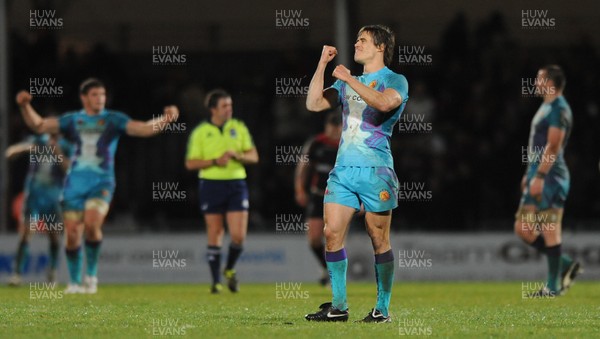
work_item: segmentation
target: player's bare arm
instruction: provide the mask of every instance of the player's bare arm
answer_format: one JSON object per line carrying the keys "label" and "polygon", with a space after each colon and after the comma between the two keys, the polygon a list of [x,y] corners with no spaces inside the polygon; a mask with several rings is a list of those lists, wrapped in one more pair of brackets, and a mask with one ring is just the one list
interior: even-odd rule
{"label": "player's bare arm", "polygon": [[21,142],[23,143],[18,143],[10,146],[6,149],[5,154],[6,159],[11,159],[23,153],[28,152],[33,145],[33,143],[27,142]]}
{"label": "player's bare arm", "polygon": [[321,56],[316,70],[310,83],[307,95],[306,106],[309,111],[318,112],[329,109],[337,106],[337,91],[331,88],[324,91],[324,73],[327,65],[337,54],[336,47],[324,45]]}
{"label": "player's bare arm", "polygon": [[187,159],[185,165],[187,170],[195,171],[207,168],[213,166],[218,166],[223,167],[227,166],[228,162],[236,155],[235,151],[229,150],[221,155],[220,157],[213,159]]}
{"label": "player's bare arm", "polygon": [[550,170],[553,165],[562,145],[566,132],[560,128],[554,127],[550,127],[548,131],[547,142],[535,177],[530,183],[530,194],[533,196],[541,196],[544,185],[544,177]]}
{"label": "player's bare arm", "polygon": [[256,148],[252,148],[252,149],[239,153],[234,152],[232,156],[232,158],[241,163],[245,165],[249,165],[258,163],[259,159],[259,156]]}
{"label": "player's bare arm", "polygon": [[374,108],[381,112],[388,112],[400,106],[403,100],[402,96],[395,90],[387,88],[382,93],[363,84],[352,76],[350,70],[343,65],[338,65],[334,70],[332,75],[336,78],[347,83],[369,106]]}
{"label": "player's bare arm", "polygon": [[42,118],[31,105],[32,97],[30,93],[26,91],[20,91],[16,97],[16,102],[19,108],[21,114],[26,124],[31,130],[37,134],[50,133],[58,133],[59,127],[58,119],[53,117],[51,118]]}
{"label": "player's bare arm", "polygon": [[126,133],[131,136],[138,137],[150,137],[160,133],[168,124],[172,122],[177,121],[179,114],[178,108],[172,105],[164,107],[164,113],[158,117],[145,122],[137,120],[132,120],[127,123],[126,129]]}
{"label": "player's bare arm", "polygon": [[[308,201],[308,196],[306,190],[304,189],[307,181],[307,177],[309,170],[310,166],[310,162],[300,161],[297,164],[295,171],[294,183],[295,191],[295,198],[298,205],[305,208]],[[306,151],[302,154],[307,154]]]}

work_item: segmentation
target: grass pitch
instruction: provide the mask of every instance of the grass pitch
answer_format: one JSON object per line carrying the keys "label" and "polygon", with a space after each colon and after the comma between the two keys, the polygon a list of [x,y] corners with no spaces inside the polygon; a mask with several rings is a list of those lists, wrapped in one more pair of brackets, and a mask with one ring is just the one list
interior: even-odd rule
{"label": "grass pitch", "polygon": [[316,311],[321,303],[330,300],[330,290],[313,284],[242,284],[240,293],[233,294],[226,290],[220,295],[210,295],[206,284],[189,285],[100,285],[97,295],[62,295],[63,285],[54,290],[38,285],[31,286],[26,284],[18,288],[0,287],[0,338],[98,338],[151,338],[156,336],[199,338],[373,338],[407,337],[413,335],[437,337],[478,338],[490,337],[589,338],[600,337],[600,283],[579,281],[566,296],[551,299],[535,300],[522,298],[523,283],[395,283],[391,309],[393,322],[389,324],[362,324],[353,322],[364,317],[375,303],[375,283],[350,283],[348,287],[350,318],[349,323],[314,323],[303,320],[304,313]]}

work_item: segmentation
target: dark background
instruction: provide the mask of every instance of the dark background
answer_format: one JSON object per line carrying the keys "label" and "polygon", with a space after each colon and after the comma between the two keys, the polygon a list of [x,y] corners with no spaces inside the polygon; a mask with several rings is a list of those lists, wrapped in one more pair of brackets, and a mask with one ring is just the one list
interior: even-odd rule
{"label": "dark background", "polygon": [[[335,45],[335,2],[297,1],[208,2],[204,1],[83,1],[8,1],[9,88],[10,106],[10,144],[22,140],[28,133],[13,101],[18,89],[28,89],[30,77],[54,77],[64,89],[63,97],[34,99],[33,106],[43,115],[81,108],[76,88],[83,79],[94,75],[108,84],[109,108],[121,110],[136,119],[147,120],[161,113],[164,105],[178,104],[187,133],[168,133],[149,139],[121,138],[116,158],[117,188],[107,228],[114,231],[175,231],[203,229],[197,202],[196,173],[187,172],[183,166],[188,134],[208,114],[202,106],[205,92],[220,86],[233,94],[234,116],[247,122],[261,158],[260,164],[248,168],[251,199],[251,231],[273,231],[275,214],[304,212],[294,203],[293,166],[276,164],[276,146],[301,146],[307,138],[321,131],[325,115],[306,111],[303,98],[279,98],[275,93],[275,78],[304,76],[302,84],[308,86],[323,44]],[[515,0],[484,4],[477,1],[461,6],[452,1],[390,2],[348,1],[350,54],[355,35],[362,24],[383,23],[395,29],[397,45],[425,46],[426,54],[432,54],[431,65],[403,65],[398,62],[397,49],[391,69],[408,77],[410,98],[404,113],[425,112],[432,127],[432,133],[410,134],[395,131],[392,142],[395,168],[401,182],[423,182],[432,193],[431,201],[402,202],[394,212],[393,227],[395,231],[466,230],[512,230],[512,220],[518,204],[520,179],[524,172],[521,148],[527,145],[530,122],[542,99],[521,96],[521,79],[534,77],[539,67],[552,62],[563,66],[567,76],[565,95],[574,113],[574,128],[566,150],[566,159],[572,175],[571,190],[566,204],[565,227],[576,230],[597,229],[600,210],[598,85],[600,79],[598,49],[600,28],[595,15],[600,8],[594,1],[565,2],[550,1],[522,3]],[[178,182],[188,193],[185,202],[156,202],[152,200],[152,182]],[[33,9],[56,9],[65,26],[54,31],[29,28],[29,11]],[[182,66],[152,65],[152,45],[177,45],[188,61]],[[522,29],[521,10],[544,9],[557,21],[555,29]],[[299,9],[310,22],[306,29],[278,29],[275,25],[275,10]],[[10,198],[21,190],[28,157],[10,161]],[[362,70],[353,61],[348,66],[356,76]],[[14,222],[7,229],[15,230]]]}

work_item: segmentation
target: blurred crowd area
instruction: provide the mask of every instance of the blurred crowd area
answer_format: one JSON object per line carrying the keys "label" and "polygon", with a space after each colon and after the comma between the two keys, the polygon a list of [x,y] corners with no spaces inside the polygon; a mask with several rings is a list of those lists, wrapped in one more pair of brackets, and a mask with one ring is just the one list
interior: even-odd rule
{"label": "blurred crowd area", "polygon": [[[572,175],[571,190],[566,206],[565,227],[579,230],[595,228],[600,213],[599,144],[599,104],[597,91],[600,78],[598,52],[586,34],[574,36],[569,45],[537,47],[520,45],[514,35],[523,33],[506,25],[502,15],[492,13],[482,22],[468,26],[466,17],[460,13],[443,31],[437,48],[426,51],[433,57],[430,65],[402,65],[396,56],[390,68],[408,77],[410,99],[403,114],[423,115],[432,128],[427,133],[394,132],[392,144],[396,172],[402,183],[424,183],[424,190],[432,192],[429,200],[403,201],[394,212],[393,227],[396,231],[460,230],[510,230],[520,196],[519,184],[526,167],[522,162],[523,149],[527,144],[531,119],[542,101],[538,98],[522,97],[522,78],[534,78],[538,68],[551,62],[563,66],[567,76],[565,95],[573,110],[574,128],[566,150],[566,158]],[[322,46],[299,50],[285,49],[257,52],[187,53],[187,63],[177,66],[154,65],[150,53],[128,53],[111,50],[101,44],[84,50],[59,40],[56,31],[40,30],[26,37],[11,32],[9,43],[11,94],[28,87],[30,77],[54,77],[65,90],[59,98],[36,98],[32,104],[44,116],[80,108],[77,89],[80,82],[90,76],[100,77],[108,86],[109,108],[123,111],[136,119],[147,120],[159,115],[166,104],[177,104],[181,111],[180,121],[187,127],[182,133],[166,133],[150,139],[121,138],[116,160],[117,190],[108,221],[129,220],[137,231],[173,231],[199,229],[203,225],[197,204],[197,175],[184,169],[184,160],[189,132],[209,114],[202,106],[205,92],[220,86],[233,94],[234,116],[245,121],[253,136],[261,158],[260,165],[248,168],[251,199],[251,231],[274,231],[276,214],[298,214],[304,212],[295,204],[293,188],[294,165],[277,163],[276,150],[282,146],[300,146],[323,128],[324,114],[307,112],[303,97],[282,97],[276,94],[276,78],[301,76],[303,86],[308,86]],[[153,202],[152,185],[157,182],[175,182],[188,193],[185,201]],[[10,195],[14,196],[21,190],[28,158],[22,157],[10,163],[11,182]],[[13,101],[10,120],[11,143],[21,141],[28,133]],[[359,65],[352,65],[353,75],[361,72]],[[397,45],[405,43],[402,36],[397,36]],[[334,81],[328,76],[326,85]]]}

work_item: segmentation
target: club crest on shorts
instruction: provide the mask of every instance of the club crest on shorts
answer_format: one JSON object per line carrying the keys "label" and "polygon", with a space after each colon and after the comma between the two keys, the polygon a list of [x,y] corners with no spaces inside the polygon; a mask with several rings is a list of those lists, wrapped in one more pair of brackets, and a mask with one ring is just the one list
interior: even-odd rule
{"label": "club crest on shorts", "polygon": [[390,194],[386,189],[382,189],[379,193],[379,199],[382,201],[388,201],[390,198]]}

